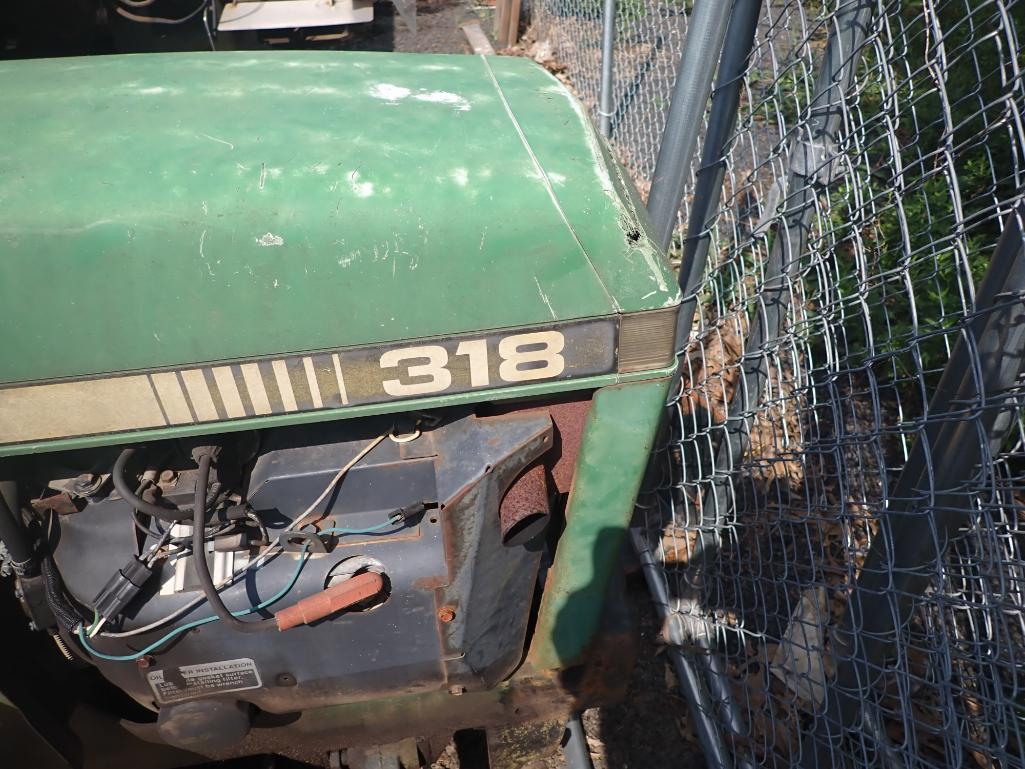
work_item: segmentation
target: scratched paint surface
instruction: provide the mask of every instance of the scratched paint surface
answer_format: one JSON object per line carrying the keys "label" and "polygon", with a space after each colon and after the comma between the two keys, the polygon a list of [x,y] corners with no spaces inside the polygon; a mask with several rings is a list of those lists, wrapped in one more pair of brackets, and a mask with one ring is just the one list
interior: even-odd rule
{"label": "scratched paint surface", "polygon": [[0,383],[189,364],[525,325],[661,307],[678,300],[675,285],[624,188],[571,97],[542,69],[523,59],[314,52],[145,55],[0,63],[0,89],[6,104],[0,115]]}

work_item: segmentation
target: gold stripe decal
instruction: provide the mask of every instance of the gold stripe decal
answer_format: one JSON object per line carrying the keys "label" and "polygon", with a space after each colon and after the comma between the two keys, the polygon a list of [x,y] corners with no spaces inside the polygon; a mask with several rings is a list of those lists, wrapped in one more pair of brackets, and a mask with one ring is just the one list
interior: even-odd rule
{"label": "gold stripe decal", "polygon": [[256,415],[263,415],[273,413],[258,364],[249,363],[239,366]]}
{"label": "gold stripe decal", "polygon": [[287,363],[283,360],[275,360],[272,364],[275,380],[279,390],[284,406],[285,412],[293,412],[298,410],[298,405],[295,398],[288,371]]}
{"label": "gold stripe decal", "polygon": [[317,380],[312,358],[308,356],[302,358],[310,391],[313,406],[318,409],[323,408],[323,402]]}
{"label": "gold stripe decal", "polygon": [[187,393],[193,409],[197,416],[198,421],[204,422],[218,420],[218,414],[211,395],[202,369],[194,369],[181,371],[181,377],[184,382]]}
{"label": "gold stripe decal", "polygon": [[235,382],[234,375],[230,368],[226,366],[212,368],[213,375],[228,417],[233,418],[246,417],[246,412],[239,391]]}
{"label": "gold stripe decal", "polygon": [[0,390],[0,436],[3,443],[16,443],[34,440],[45,440],[101,432],[116,432],[165,426],[165,422],[158,400],[147,376],[137,375],[90,381],[84,388],[79,381]]}
{"label": "gold stripe decal", "polygon": [[332,354],[332,361],[339,391],[340,399],[343,405],[348,405],[349,403],[342,371],[341,366],[340,358],[338,354]]}
{"label": "gold stripe decal", "polygon": [[163,373],[153,373],[150,377],[167,420],[172,424],[188,424],[193,422],[192,414],[176,373],[165,372]]}
{"label": "gold stripe decal", "polygon": [[442,337],[203,366],[51,382],[0,386],[0,452],[9,445],[197,424],[213,424],[252,417],[317,411],[414,398],[428,398],[480,391],[483,399],[488,389],[609,374],[617,370],[618,317],[559,323],[540,328],[513,329],[454,337]]}

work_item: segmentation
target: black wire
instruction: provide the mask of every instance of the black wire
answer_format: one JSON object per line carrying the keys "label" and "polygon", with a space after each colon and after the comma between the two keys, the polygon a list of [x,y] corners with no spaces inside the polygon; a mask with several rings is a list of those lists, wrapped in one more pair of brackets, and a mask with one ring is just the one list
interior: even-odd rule
{"label": "black wire", "polygon": [[234,630],[251,633],[278,629],[276,623],[272,621],[242,622],[228,610],[214,586],[206,559],[205,544],[206,534],[205,530],[206,492],[213,458],[208,454],[203,454],[199,460],[199,469],[195,489],[192,543],[193,559],[196,575],[205,597],[214,613]]}
{"label": "black wire", "polygon": [[[136,527],[143,534],[158,540],[163,535],[164,531],[160,530],[159,525],[155,533],[148,525],[141,522],[138,517],[138,511],[134,509],[132,511],[132,517]],[[150,520],[155,523],[156,519],[152,516],[150,516]]]}
{"label": "black wire", "polygon": [[[128,485],[125,479],[124,473],[127,463],[136,452],[135,448],[126,448],[119,455],[114,465],[111,475],[114,487],[125,501],[129,503],[135,509],[155,517],[165,522],[174,523],[188,519],[192,514],[187,510],[182,510],[175,507],[166,507],[145,501],[134,492]],[[204,503],[205,501],[205,483],[204,485]]]}

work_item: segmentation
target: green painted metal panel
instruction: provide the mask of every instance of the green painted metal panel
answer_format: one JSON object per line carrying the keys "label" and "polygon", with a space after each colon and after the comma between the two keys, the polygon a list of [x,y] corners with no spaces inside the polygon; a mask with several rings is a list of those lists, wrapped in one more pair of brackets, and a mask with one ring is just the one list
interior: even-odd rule
{"label": "green painted metal panel", "polygon": [[588,418],[566,514],[567,522],[547,581],[528,662],[538,669],[563,669],[579,660],[598,627],[611,574],[618,567],[620,550],[647,464],[666,400],[669,378],[603,388],[595,394]]}
{"label": "green painted metal panel", "polygon": [[587,121],[560,84],[539,67],[523,59],[319,52],[115,56],[0,63],[0,274],[0,384],[268,355],[516,326],[654,308],[675,300],[663,260],[631,234],[645,229]]}
{"label": "green painted metal panel", "polygon": [[[678,286],[651,234],[650,221],[632,185],[612,156],[607,144],[594,129],[575,97],[557,81],[540,89],[530,71],[514,64],[515,58],[490,59],[504,96],[545,172],[575,235],[618,304],[625,308],[673,306],[681,301]],[[545,117],[568,108],[574,112],[574,118],[555,131]],[[585,130],[587,144],[580,142],[579,129]]]}

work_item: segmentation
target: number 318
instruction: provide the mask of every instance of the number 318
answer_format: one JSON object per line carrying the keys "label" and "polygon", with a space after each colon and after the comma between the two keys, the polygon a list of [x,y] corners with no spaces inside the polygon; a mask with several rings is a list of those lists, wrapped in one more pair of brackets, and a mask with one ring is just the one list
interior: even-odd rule
{"label": "number 318", "polygon": [[[556,330],[519,334],[502,338],[498,344],[499,363],[498,376],[505,382],[523,382],[556,377],[565,370],[565,361],[562,353],[565,343],[564,335]],[[381,356],[380,365],[383,370],[404,366],[409,377],[420,381],[404,383],[398,378],[385,380],[382,384],[386,393],[393,396],[410,396],[441,392],[452,386],[452,375],[448,367],[450,353],[441,345],[426,345],[389,350]],[[454,356],[466,356],[469,362],[470,386],[485,387],[491,385],[487,339],[460,341]]]}

